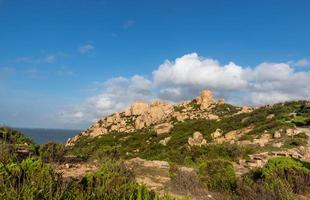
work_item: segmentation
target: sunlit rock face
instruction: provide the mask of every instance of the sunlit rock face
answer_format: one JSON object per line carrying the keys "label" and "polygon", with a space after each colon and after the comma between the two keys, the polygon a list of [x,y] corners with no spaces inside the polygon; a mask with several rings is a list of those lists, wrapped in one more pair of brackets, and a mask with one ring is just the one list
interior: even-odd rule
{"label": "sunlit rock face", "polygon": [[106,134],[121,132],[129,133],[146,128],[150,128],[154,130],[154,132],[158,134],[169,133],[176,122],[181,122],[192,119],[198,119],[221,120],[220,117],[213,113],[212,109],[218,105],[222,105],[226,102],[222,99],[218,100],[218,101],[213,98],[213,93],[209,90],[204,90],[193,100],[185,101],[178,104],[173,104],[158,100],[148,103],[141,101],[136,101],[129,107],[122,112],[118,112],[99,120],[77,136],[69,139],[66,145],[74,145],[81,135],[86,136],[95,137]]}

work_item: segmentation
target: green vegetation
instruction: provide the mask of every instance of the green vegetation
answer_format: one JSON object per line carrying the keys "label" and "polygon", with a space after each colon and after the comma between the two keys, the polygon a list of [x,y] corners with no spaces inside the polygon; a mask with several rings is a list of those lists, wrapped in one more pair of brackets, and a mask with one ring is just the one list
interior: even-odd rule
{"label": "green vegetation", "polygon": [[240,199],[296,199],[296,194],[300,194],[308,189],[310,185],[310,168],[309,164],[296,160],[289,158],[281,157],[277,157],[269,160],[265,167],[259,170],[251,172],[245,176],[243,178],[238,184],[237,193]]}
{"label": "green vegetation", "polygon": [[32,140],[31,139],[26,137],[20,132],[7,127],[0,127],[0,141],[2,141],[11,144],[23,144],[27,143],[29,145],[34,144]]}
{"label": "green vegetation", "polygon": [[300,116],[296,116],[292,121],[293,123],[299,126],[310,125],[310,117]]}
{"label": "green vegetation", "polygon": [[80,181],[76,181],[66,182],[62,179],[60,174],[55,173],[52,167],[42,162],[41,160],[29,158],[24,160],[20,163],[0,164],[0,198],[8,200],[23,199],[31,199],[35,200],[48,199],[58,200],[77,199],[102,199],[106,200],[123,199],[129,199],[136,200],[143,199],[147,200],[156,199],[160,199],[155,194],[147,190],[144,186],[140,186],[134,182],[131,174],[121,163],[105,162],[97,172],[88,174]]}
{"label": "green vegetation", "polygon": [[209,189],[216,190],[231,191],[235,190],[237,181],[237,179],[232,163],[226,160],[218,159],[214,160],[212,160],[206,161],[201,164],[199,168],[199,173],[202,181],[206,184]]}
{"label": "green vegetation", "polygon": [[65,151],[65,146],[62,144],[50,143],[46,143],[48,144],[41,145],[39,151],[40,157],[44,162],[55,163],[63,161],[63,159],[65,155],[66,149]]}
{"label": "green vegetation", "polygon": [[229,116],[234,114],[238,112],[239,110],[240,112],[240,108],[234,106],[229,104],[223,103],[225,104],[221,104],[217,105],[213,108],[212,109],[212,113],[221,117]]}
{"label": "green vegetation", "polygon": [[[0,199],[117,199],[160,199],[155,193],[136,183],[132,173],[124,167],[123,160],[138,157],[149,160],[164,160],[169,162],[171,166],[170,171],[171,179],[176,191],[195,191],[196,194],[205,192],[205,188],[221,195],[226,199],[296,199],[296,195],[309,190],[310,186],[310,168],[309,164],[289,158],[273,158],[261,169],[253,170],[241,177],[236,176],[233,163],[241,159],[249,159],[248,155],[273,149],[271,146],[260,147],[252,144],[242,145],[226,143],[220,144],[213,143],[212,133],[218,129],[222,130],[224,135],[232,131],[251,127],[251,131],[241,137],[239,141],[247,140],[252,141],[267,132],[272,134],[277,130],[309,125],[310,113],[309,105],[303,101],[290,102],[261,107],[250,113],[235,114],[241,109],[228,104],[220,104],[212,108],[212,113],[220,116],[221,120],[193,119],[182,122],[173,121],[174,125],[169,134],[157,135],[150,127],[130,133],[121,133],[117,132],[99,136],[94,138],[83,136],[71,148],[60,144],[50,143],[42,145],[37,145],[18,131],[2,127],[0,131]],[[90,173],[78,180],[64,180],[61,175],[55,172],[53,165],[65,162],[69,156],[76,157],[81,161],[95,161],[101,165],[100,169],[94,173]],[[282,135],[282,137],[274,140],[284,144],[282,148],[293,148],[307,145],[308,136],[304,133],[293,136]],[[202,146],[188,146],[188,139],[195,131],[199,131],[210,144]],[[195,169],[197,173],[180,171],[176,166],[188,166]],[[169,135],[170,139],[166,146],[158,143]],[[200,109],[194,100],[190,104],[194,110]],[[184,108],[175,106],[174,109],[180,111]]]}

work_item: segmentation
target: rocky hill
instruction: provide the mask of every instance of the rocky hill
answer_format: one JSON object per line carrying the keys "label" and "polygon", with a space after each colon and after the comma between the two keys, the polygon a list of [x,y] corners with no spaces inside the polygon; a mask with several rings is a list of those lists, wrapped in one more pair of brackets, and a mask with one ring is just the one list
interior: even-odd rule
{"label": "rocky hill", "polygon": [[[69,154],[88,160],[96,161],[105,159],[126,160],[126,165],[134,172],[137,182],[146,186],[157,193],[163,195],[167,193],[171,196],[180,197],[189,195],[194,199],[211,199],[232,198],[231,194],[224,197],[219,191],[238,193],[236,186],[243,190],[245,186],[238,186],[238,182],[258,168],[264,169],[274,159],[281,157],[292,158],[306,163],[310,163],[310,101],[294,101],[281,103],[253,108],[234,106],[226,103],[222,100],[215,100],[211,91],[203,91],[193,100],[174,105],[165,102],[157,101],[149,104],[138,101],[134,103],[126,110],[103,118],[78,135],[68,140],[66,147]],[[258,191],[253,191],[253,195],[260,192],[264,186],[260,185],[254,181],[252,187]],[[288,161],[276,160],[275,162],[292,162]],[[268,193],[268,197],[275,195],[282,195]],[[239,194],[240,199],[248,199],[242,198],[243,192]]]}
{"label": "rocky hill", "polygon": [[121,132],[128,133],[147,128],[151,128],[158,134],[168,133],[176,123],[192,119],[196,119],[221,120],[222,117],[227,117],[235,114],[239,114],[247,112],[251,112],[254,108],[244,107],[235,107],[225,103],[224,100],[215,100],[211,91],[204,90],[197,98],[191,101],[187,101],[177,105],[173,105],[168,103],[157,100],[149,104],[139,101],[134,102],[129,108],[122,112],[113,114],[107,117],[101,119],[79,135],[68,140],[67,145],[73,145],[75,141],[77,141],[80,136],[87,136],[94,137],[110,133]]}

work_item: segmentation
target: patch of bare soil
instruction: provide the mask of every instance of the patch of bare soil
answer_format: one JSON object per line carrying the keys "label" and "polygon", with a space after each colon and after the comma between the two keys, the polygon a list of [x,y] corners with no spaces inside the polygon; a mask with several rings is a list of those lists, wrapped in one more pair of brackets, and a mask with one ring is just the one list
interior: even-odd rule
{"label": "patch of bare soil", "polygon": [[186,197],[190,197],[194,200],[199,200],[218,199],[208,191],[207,192],[200,182],[197,174],[195,170],[191,168],[185,167],[173,167],[173,170],[167,161],[150,161],[139,158],[135,158],[125,162],[126,166],[133,171],[136,181],[140,184],[144,185],[150,189],[154,191],[161,196],[168,195],[172,197],[177,199]]}
{"label": "patch of bare soil", "polygon": [[63,178],[66,179],[79,179],[86,175],[88,173],[96,171],[98,169],[98,165],[94,163],[80,163],[72,164],[66,163],[68,164],[64,164],[56,165],[55,168],[56,172],[61,173]]}

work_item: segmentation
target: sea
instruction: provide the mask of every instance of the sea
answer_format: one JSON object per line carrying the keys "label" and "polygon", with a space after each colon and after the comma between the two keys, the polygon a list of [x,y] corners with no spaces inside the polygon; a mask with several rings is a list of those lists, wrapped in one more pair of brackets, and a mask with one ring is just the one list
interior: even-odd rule
{"label": "sea", "polygon": [[80,133],[81,131],[82,130],[78,130],[58,129],[53,129],[25,128],[14,128],[18,130],[19,130],[28,137],[32,139],[37,144],[44,144],[50,142],[60,143],[64,144],[67,142],[68,138],[70,138]]}

